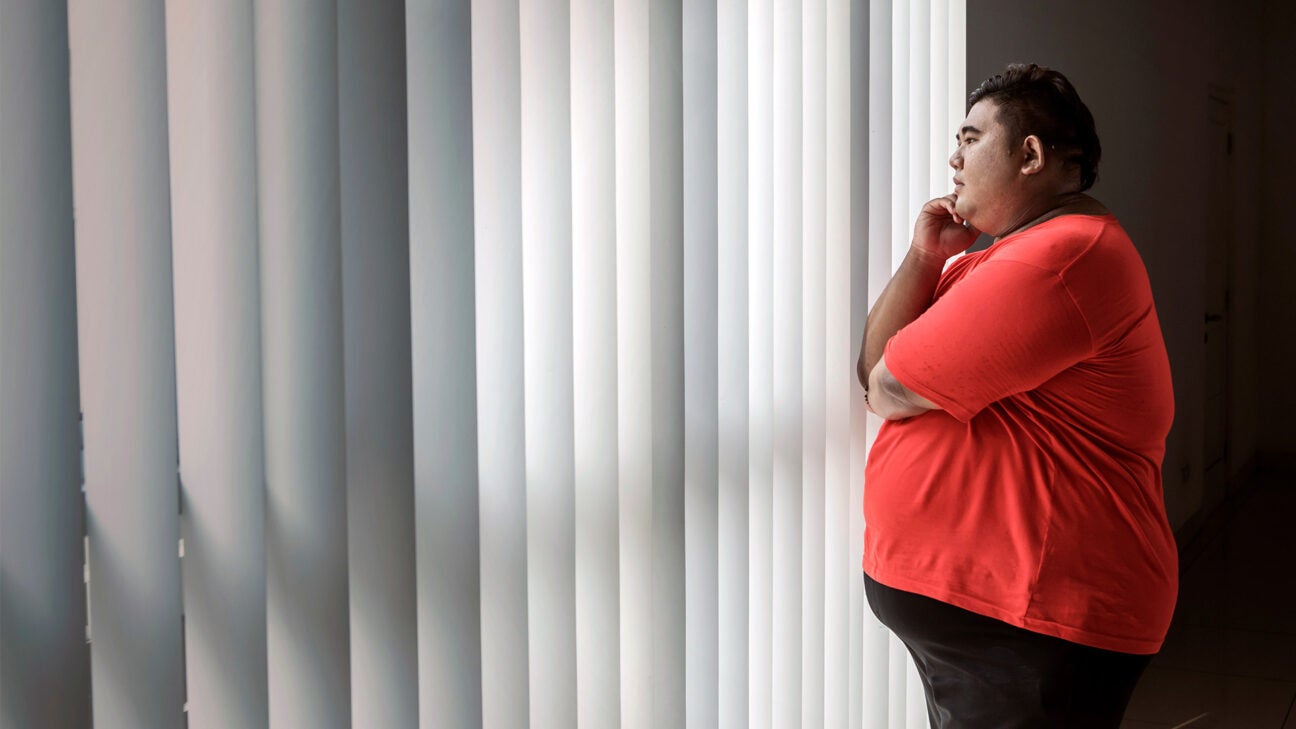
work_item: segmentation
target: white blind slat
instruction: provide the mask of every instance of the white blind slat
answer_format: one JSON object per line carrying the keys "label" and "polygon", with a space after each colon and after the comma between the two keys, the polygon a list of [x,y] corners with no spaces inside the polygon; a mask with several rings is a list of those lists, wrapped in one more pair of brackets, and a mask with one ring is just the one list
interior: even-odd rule
{"label": "white blind slat", "polygon": [[[907,5],[909,37],[907,70],[909,82],[906,91],[908,109],[904,121],[909,130],[907,137],[906,180],[907,200],[902,218],[907,232],[911,235],[913,222],[922,206],[930,197],[930,151],[933,143],[929,136],[931,111],[930,96],[932,81],[930,73],[931,61],[930,17],[932,0],[911,0]],[[898,266],[910,241],[907,236],[903,241],[895,241],[897,258],[893,262],[893,269]]]}
{"label": "white blind slat", "polygon": [[0,698],[4,727],[86,727],[91,720],[89,648],[87,644],[80,448],[75,259],[67,4],[25,0],[0,4],[0,504],[0,592],[0,654],[3,658]]}
{"label": "white blind slat", "polygon": [[654,409],[652,368],[653,346],[649,134],[649,2],[645,0],[615,0],[614,10],[616,244],[618,433],[620,563],[621,721],[622,729],[646,729],[655,726],[653,715],[653,494],[654,474],[652,418]]}
{"label": "white blind slat", "polygon": [[686,720],[685,480],[685,389],[683,149],[681,64],[682,60],[682,6],[680,0],[652,0],[649,5],[649,115],[648,119],[649,197],[652,345],[651,351],[652,383],[653,522],[652,527],[653,725],[684,727]]}
{"label": "white blind slat", "polygon": [[749,181],[748,215],[749,429],[748,503],[749,507],[749,723],[755,729],[770,729],[773,716],[773,660],[774,616],[773,549],[774,337],[773,266],[774,233],[773,122],[774,103],[773,56],[774,49],[772,0],[754,0],[748,4],[748,159]]}
{"label": "white blind slat", "polygon": [[745,729],[749,724],[749,658],[750,652],[748,443],[749,439],[749,385],[748,114],[748,8],[745,0],[722,0],[717,5],[717,249],[718,489],[719,609],[718,725],[726,729]]}
{"label": "white blind slat", "polygon": [[617,322],[616,169],[613,28],[612,4],[595,0],[577,0],[571,4],[571,72],[572,236],[573,382],[573,444],[575,455],[575,594],[578,722],[581,727],[616,727],[620,717],[620,661],[618,483]]}
{"label": "white blind slat", "polygon": [[801,578],[800,664],[802,669],[799,726],[823,727],[825,710],[825,597],[827,556],[825,498],[825,441],[827,382],[826,362],[827,348],[826,319],[827,293],[826,250],[827,216],[826,187],[827,117],[826,101],[827,65],[825,0],[802,0],[800,46],[801,53],[802,117],[800,136],[802,151],[801,297],[803,308],[800,352],[801,360],[802,435],[800,444],[802,493],[800,574]]}
{"label": "white blind slat", "polygon": [[912,38],[910,32],[911,2],[887,2],[892,25],[890,66],[891,70],[890,100],[891,118],[888,130],[890,139],[889,148],[892,162],[890,183],[891,191],[891,232],[889,240],[890,256],[885,273],[880,279],[883,286],[901,262],[908,247],[911,235],[909,170],[911,164],[910,129],[911,124],[909,96],[917,91],[911,87],[910,65]]}
{"label": "white blind slat", "polygon": [[[485,694],[481,561],[479,527],[484,512],[479,510],[478,386],[474,236],[473,99],[470,15],[468,3],[444,3],[439,0],[406,0],[407,37],[410,300],[414,454],[418,636],[419,724],[473,729],[485,725],[482,704]],[[504,667],[505,672],[525,668],[524,660]],[[515,718],[492,716],[495,727]],[[520,582],[504,585],[516,597]],[[513,646],[502,646],[504,662]],[[508,632],[499,638],[525,639]]]}
{"label": "white blind slat", "polygon": [[109,5],[75,3],[69,7],[71,121],[75,227],[78,364],[84,433],[84,459],[90,582],[88,609],[93,718],[101,726],[178,726],[182,720],[183,682],[176,428],[176,406],[169,183],[166,148],[165,22],[162,3],[137,0]]}
{"label": "white blind slat", "polygon": [[266,478],[267,636],[270,725],[340,727],[350,724],[349,588],[348,584],[339,197],[337,90],[337,18],[333,8],[292,6],[282,1],[255,5],[256,92]]}
{"label": "white blind slat", "polygon": [[953,172],[947,163],[952,147],[952,127],[957,120],[948,119],[950,81],[945,72],[949,65],[950,48],[949,33],[949,0],[930,0],[927,42],[930,50],[929,61],[929,72],[930,84],[927,104],[929,111],[928,127],[927,178],[927,199],[949,194],[953,188],[952,178]]}
{"label": "white blind slat", "polygon": [[253,16],[251,3],[205,4],[171,3],[167,9],[167,66],[176,333],[177,409],[184,506],[181,525],[187,556],[182,566],[185,612],[186,699],[191,726],[268,726],[266,610],[265,496],[262,405]]}
{"label": "white blind slat", "polygon": [[519,23],[521,86],[523,337],[524,345],[528,618],[530,646],[530,726],[536,729],[573,727],[576,723],[576,679],[573,420],[572,248],[570,15],[567,1],[519,3]]}
{"label": "white blind slat", "polygon": [[518,5],[508,0],[473,0],[471,17],[476,325],[481,592],[482,696],[484,728],[505,729],[527,725],[529,710],[529,646],[527,606],[527,562],[524,389],[520,67]]}
{"label": "white blind slat", "polygon": [[[826,58],[824,85],[824,121],[828,131],[824,174],[826,251],[824,255],[824,381],[824,528],[824,726],[850,726],[854,644],[854,627],[863,621],[862,611],[856,612],[851,596],[859,582],[859,559],[854,547],[854,533],[858,526],[858,502],[851,501],[855,488],[850,466],[851,411],[859,385],[855,384],[853,314],[851,283],[857,269],[857,258],[851,249],[851,229],[855,224],[851,203],[867,185],[867,179],[855,183],[852,177],[859,150],[868,148],[867,124],[862,135],[851,136],[851,112],[868,94],[860,95],[851,82],[851,38],[859,11],[846,0],[828,0],[824,9],[824,43]],[[867,270],[856,278],[867,288]]]}
{"label": "white blind slat", "polygon": [[717,85],[718,32],[716,3],[709,0],[687,0],[683,4],[683,152],[682,195],[684,218],[684,330],[685,476],[686,672],[686,727],[716,727],[719,720],[719,634],[718,595],[720,574],[718,535],[718,311],[719,281],[717,161],[718,100]]}
{"label": "white blind slat", "polygon": [[405,29],[405,8],[399,0],[341,0],[338,5],[339,140],[349,569],[351,625],[351,692],[353,729],[373,729],[416,724],[418,715],[418,646],[416,601],[414,460],[412,423],[411,324]]}
{"label": "white blind slat", "polygon": [[[851,84],[851,38],[854,10],[847,0],[827,0],[824,10],[825,83],[824,154],[825,234],[824,273],[824,359],[819,363],[824,381],[824,439],[823,504],[824,638],[823,657],[824,707],[821,726],[839,728],[850,727],[852,628],[863,616],[852,612],[852,588],[860,583],[859,559],[853,548],[853,524],[859,511],[851,500],[855,486],[851,471],[851,410],[856,390],[854,367],[856,341],[852,332],[852,279],[856,273],[856,257],[851,253],[852,199],[868,180],[853,181],[853,166],[859,144],[867,148],[867,127],[858,135],[852,133],[851,108],[860,102]],[[866,288],[866,278],[861,278],[858,288]]]}
{"label": "white blind slat", "polygon": [[798,2],[775,2],[773,17],[773,233],[772,338],[773,390],[772,428],[773,482],[773,579],[772,714],[774,727],[794,727],[801,719],[802,643],[801,567],[803,544],[802,520],[803,402],[802,394],[803,264],[803,181],[801,12]]}

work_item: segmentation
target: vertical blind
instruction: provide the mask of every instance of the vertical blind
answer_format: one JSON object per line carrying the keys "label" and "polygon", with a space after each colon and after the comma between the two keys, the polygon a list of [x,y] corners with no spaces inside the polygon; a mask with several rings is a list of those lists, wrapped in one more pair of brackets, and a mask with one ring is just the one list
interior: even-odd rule
{"label": "vertical blind", "polygon": [[860,573],[864,457],[879,422],[865,411],[853,366],[867,311],[905,252],[920,204],[948,190],[948,141],[964,110],[964,0],[299,0],[60,2],[3,0],[0,20],[0,727],[842,727],[872,729],[926,726],[925,703],[906,651],[867,610]]}

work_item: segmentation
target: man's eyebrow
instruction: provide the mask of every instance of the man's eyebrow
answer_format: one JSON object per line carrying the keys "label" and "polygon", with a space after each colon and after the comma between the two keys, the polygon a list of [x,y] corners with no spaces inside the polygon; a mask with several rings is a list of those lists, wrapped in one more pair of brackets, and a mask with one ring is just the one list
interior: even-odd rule
{"label": "man's eyebrow", "polygon": [[962,127],[961,131],[955,136],[956,141],[959,140],[962,135],[965,135],[970,132],[976,134],[982,134],[981,130],[973,126],[969,125]]}

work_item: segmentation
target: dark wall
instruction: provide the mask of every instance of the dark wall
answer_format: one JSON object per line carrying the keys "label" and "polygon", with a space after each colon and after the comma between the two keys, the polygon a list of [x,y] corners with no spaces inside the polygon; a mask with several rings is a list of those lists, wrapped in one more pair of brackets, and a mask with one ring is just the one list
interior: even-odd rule
{"label": "dark wall", "polygon": [[1288,0],[1268,0],[1264,12],[1265,38],[1263,72],[1264,95],[1263,116],[1263,155],[1260,161],[1262,182],[1259,193],[1262,244],[1260,254],[1260,404],[1260,448],[1267,453],[1283,457],[1289,466],[1296,460],[1296,388],[1291,386],[1296,355],[1296,287],[1291,280],[1296,268],[1296,206],[1292,205],[1296,187],[1296,87],[1296,4]]}

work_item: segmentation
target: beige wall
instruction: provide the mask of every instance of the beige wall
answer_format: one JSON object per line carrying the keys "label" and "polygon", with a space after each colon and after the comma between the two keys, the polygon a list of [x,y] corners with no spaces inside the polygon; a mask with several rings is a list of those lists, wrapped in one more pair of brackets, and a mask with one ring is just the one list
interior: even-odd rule
{"label": "beige wall", "polygon": [[[1290,295],[1280,301],[1275,273],[1290,269],[1296,246],[1278,239],[1276,222],[1263,227],[1259,189],[1273,190],[1262,204],[1277,210],[1279,190],[1294,189],[1292,152],[1278,161],[1274,141],[1295,126],[1290,99],[1264,107],[1280,84],[1276,74],[1262,77],[1262,27],[1278,25],[1278,0],[1267,11],[1259,0],[1227,4],[1222,0],[1129,3],[1122,0],[1095,0],[1082,4],[1050,0],[968,0],[968,89],[1013,61],[1037,62],[1066,72],[1094,114],[1105,153],[1094,193],[1120,217],[1147,264],[1174,373],[1177,414],[1168,442],[1164,471],[1167,505],[1173,525],[1180,528],[1212,501],[1203,484],[1205,376],[1203,334],[1207,246],[1206,217],[1214,203],[1206,161],[1210,129],[1208,95],[1231,96],[1233,114],[1232,259],[1231,367],[1233,378],[1230,425],[1231,470],[1242,471],[1259,449],[1296,451],[1296,426],[1273,427],[1278,412],[1290,412],[1296,392],[1279,374],[1283,363],[1267,353],[1263,372],[1257,372],[1257,336],[1282,320],[1290,332],[1294,309]],[[1286,45],[1273,38],[1267,60],[1271,67],[1284,61],[1292,68],[1292,8],[1282,10],[1288,30]]]}

